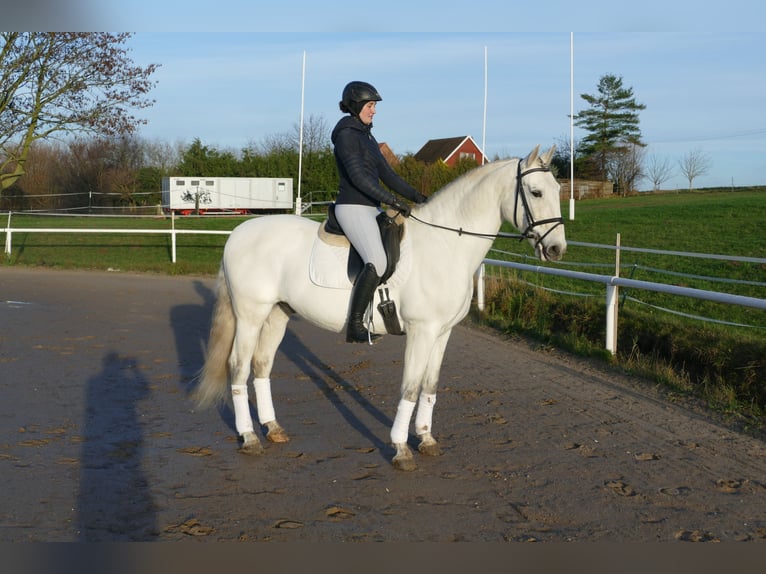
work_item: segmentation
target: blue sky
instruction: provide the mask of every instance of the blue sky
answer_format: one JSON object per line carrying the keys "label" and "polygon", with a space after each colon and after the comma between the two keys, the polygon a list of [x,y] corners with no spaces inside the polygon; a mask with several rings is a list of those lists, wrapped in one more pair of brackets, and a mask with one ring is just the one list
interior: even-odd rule
{"label": "blue sky", "polygon": [[[76,0],[70,12],[56,15],[55,26],[85,29],[136,30],[130,45],[136,64],[161,63],[152,95],[157,104],[140,114],[150,122],[140,132],[145,138],[187,143],[198,137],[208,146],[237,150],[275,134],[290,132],[300,119],[302,60],[306,51],[304,115],[322,117],[330,127],[340,116],[337,105],[343,85],[354,78],[372,82],[383,95],[373,129],[378,140],[387,142],[397,154],[417,151],[428,139],[471,134],[480,145],[485,134],[487,155],[522,156],[538,143],[545,147],[569,136],[570,86],[570,31],[574,32],[574,113],[587,106],[579,94],[596,94],[599,77],[608,74],[620,75],[646,109],[640,113],[642,135],[649,153],[672,162],[676,175],[664,185],[673,188],[687,185],[676,164],[683,155],[698,150],[710,157],[710,173],[695,180],[695,187],[766,184],[766,32],[761,31],[765,11],[756,0],[733,0],[703,9],[698,3],[645,0],[635,7],[616,9],[614,2],[598,1],[581,6],[559,0],[524,4],[492,0],[474,5],[448,0],[435,4],[390,0],[384,3],[331,4],[312,1],[263,2],[239,0],[169,2],[140,0],[113,4],[88,0]],[[487,52],[486,133],[483,129],[485,47]],[[51,23],[34,16],[32,23],[49,30]],[[52,0],[28,0],[33,3],[57,3]],[[576,127],[575,139],[585,135]]]}
{"label": "blue sky", "polygon": [[[139,64],[159,63],[154,107],[143,114],[150,122],[140,133],[150,139],[190,142],[195,138],[212,147],[238,150],[271,135],[292,131],[300,119],[303,54],[305,50],[304,117],[321,116],[331,127],[340,116],[337,106],[343,84],[356,78],[372,82],[382,94],[373,132],[398,154],[417,151],[428,139],[470,135],[480,144],[485,139],[487,156],[522,156],[538,143],[546,147],[569,136],[570,86],[570,32],[536,33],[233,33],[138,32],[131,41],[133,59]],[[695,187],[766,184],[766,34],[646,32],[574,33],[574,113],[587,107],[580,93],[596,94],[600,76],[617,74],[646,108],[640,115],[643,140],[648,144],[647,153],[674,164],[688,152],[700,150],[711,159],[710,173],[695,180]],[[486,132],[484,128],[484,49],[487,53]],[[686,183],[679,170],[665,185],[684,187]],[[575,127],[575,139],[585,134]]]}

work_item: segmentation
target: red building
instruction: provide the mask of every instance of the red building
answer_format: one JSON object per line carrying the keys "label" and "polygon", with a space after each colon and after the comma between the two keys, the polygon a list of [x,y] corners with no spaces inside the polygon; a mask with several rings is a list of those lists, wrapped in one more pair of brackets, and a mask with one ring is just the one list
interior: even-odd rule
{"label": "red building", "polygon": [[[430,140],[413,156],[417,160],[429,164],[441,161],[447,165],[452,166],[461,159],[473,159],[478,165],[482,164],[483,153],[470,135],[456,137]],[[484,157],[484,162],[490,161]]]}

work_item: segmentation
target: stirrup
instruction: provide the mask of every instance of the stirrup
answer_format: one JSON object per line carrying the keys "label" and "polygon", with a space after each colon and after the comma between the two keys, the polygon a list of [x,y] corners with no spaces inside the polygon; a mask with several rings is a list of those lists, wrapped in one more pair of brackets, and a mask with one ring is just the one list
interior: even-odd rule
{"label": "stirrup", "polygon": [[381,337],[381,335],[373,333],[368,329],[365,329],[365,334],[363,335],[360,333],[356,333],[353,335],[360,335],[359,337],[355,336],[352,336],[352,334],[347,331],[346,336],[346,342],[351,343],[363,343],[367,342],[369,345],[373,345],[373,341]]}

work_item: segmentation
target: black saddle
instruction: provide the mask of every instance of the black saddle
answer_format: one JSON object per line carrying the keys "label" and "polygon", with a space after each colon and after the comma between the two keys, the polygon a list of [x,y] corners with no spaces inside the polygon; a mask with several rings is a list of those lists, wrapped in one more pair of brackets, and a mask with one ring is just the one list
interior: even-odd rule
{"label": "black saddle", "polygon": [[[378,224],[384,249],[387,256],[387,267],[380,280],[380,284],[385,283],[393,274],[400,257],[400,243],[403,236],[404,226],[396,222],[396,216],[391,217],[385,212],[381,212],[377,217]],[[363,267],[363,260],[352,244],[350,249],[347,270],[350,281],[353,283]],[[329,234],[346,236],[335,216],[335,203],[328,205],[328,218],[325,225],[325,231]]]}

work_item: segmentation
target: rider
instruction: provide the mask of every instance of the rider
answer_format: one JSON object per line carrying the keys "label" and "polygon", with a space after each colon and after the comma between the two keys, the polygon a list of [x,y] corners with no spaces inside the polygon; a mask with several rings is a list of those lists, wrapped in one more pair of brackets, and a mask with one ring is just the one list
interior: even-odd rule
{"label": "rider", "polygon": [[342,112],[349,114],[340,119],[333,130],[331,138],[339,174],[339,192],[336,200],[335,215],[346,236],[362,258],[364,267],[357,279],[352,292],[346,338],[347,342],[366,342],[372,338],[363,324],[364,314],[372,299],[379,281],[387,266],[387,260],[376,219],[384,202],[400,212],[406,217],[410,215],[411,207],[381,185],[381,181],[390,189],[418,204],[425,202],[427,198],[416,190],[395,173],[383,156],[377,142],[371,132],[373,116],[376,112],[376,102],[383,100],[377,91],[369,82],[353,81],[345,85],[339,105]]}

